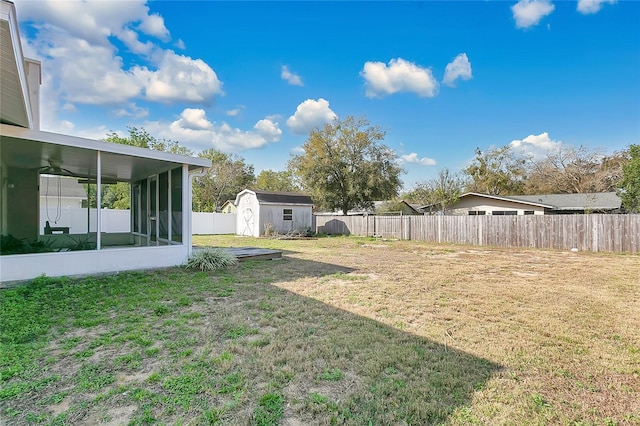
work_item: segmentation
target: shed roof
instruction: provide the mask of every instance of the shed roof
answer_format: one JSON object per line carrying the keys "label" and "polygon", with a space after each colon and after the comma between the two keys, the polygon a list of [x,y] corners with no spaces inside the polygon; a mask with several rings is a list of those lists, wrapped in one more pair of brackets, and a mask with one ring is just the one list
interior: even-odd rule
{"label": "shed roof", "polygon": [[276,192],[257,190],[252,191],[255,193],[257,198],[260,202],[271,203],[296,204],[313,205],[313,201],[309,195],[301,193],[285,192]]}
{"label": "shed roof", "polygon": [[258,190],[253,190],[245,189],[238,194],[236,198],[236,206],[239,198],[244,193],[251,192],[255,194],[257,199],[260,203],[279,204],[288,204],[307,205],[312,206],[313,202],[310,196],[302,193],[288,192],[278,192]]}

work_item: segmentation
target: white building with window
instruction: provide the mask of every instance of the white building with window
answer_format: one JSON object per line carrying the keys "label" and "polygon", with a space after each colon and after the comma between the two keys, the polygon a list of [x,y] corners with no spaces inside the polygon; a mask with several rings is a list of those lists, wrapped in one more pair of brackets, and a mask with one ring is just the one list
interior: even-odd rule
{"label": "white building with window", "polygon": [[313,202],[307,194],[284,192],[274,192],[246,189],[237,194],[234,203],[237,209],[236,218],[236,234],[241,235],[258,237],[265,234],[266,230],[275,231],[282,233],[287,233],[295,230],[303,232],[309,230],[312,226],[312,214]]}

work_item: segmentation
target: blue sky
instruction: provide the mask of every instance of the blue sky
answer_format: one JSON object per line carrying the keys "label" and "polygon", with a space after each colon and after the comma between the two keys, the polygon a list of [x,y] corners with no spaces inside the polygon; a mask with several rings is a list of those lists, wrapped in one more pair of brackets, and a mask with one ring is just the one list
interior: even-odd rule
{"label": "blue sky", "polygon": [[475,148],[485,149],[511,144],[536,156],[565,145],[583,146],[609,153],[640,141],[640,2],[604,0],[559,1],[541,0],[502,1],[342,2],[99,1],[17,0],[16,5],[25,55],[43,61],[43,82],[41,87],[42,129],[99,139],[112,130],[125,135],[127,126],[143,127],[156,137],[176,140],[197,152],[211,147],[243,157],[259,173],[262,169],[284,170],[291,154],[298,153],[310,129],[338,117],[364,116],[387,132],[384,143],[396,151],[408,173],[402,176],[406,188],[435,176],[440,169],[462,170],[473,157]]}

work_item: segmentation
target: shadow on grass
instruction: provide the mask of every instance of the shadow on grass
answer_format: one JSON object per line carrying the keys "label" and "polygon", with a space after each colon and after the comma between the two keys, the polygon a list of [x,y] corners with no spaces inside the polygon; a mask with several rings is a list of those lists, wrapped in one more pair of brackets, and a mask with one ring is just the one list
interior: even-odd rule
{"label": "shadow on grass", "polygon": [[[262,324],[276,329],[268,344],[258,352],[258,363],[264,364],[259,368],[270,376],[263,381],[272,381],[283,375],[293,377],[283,388],[288,401],[303,401],[292,405],[291,417],[305,424],[321,424],[335,422],[347,424],[442,424],[453,416],[458,422],[467,423],[474,420],[469,407],[475,392],[484,388],[486,383],[501,366],[486,360],[317,300],[279,287],[279,283],[319,286],[319,291],[330,291],[331,280],[349,280],[348,274],[352,269],[338,265],[292,258],[277,262],[254,262],[251,266],[273,277],[272,285],[250,285],[246,292],[258,297],[258,303],[268,300],[268,305],[249,316],[261,316]],[[357,286],[359,281],[355,280],[352,285]],[[354,303],[366,303],[365,299]]]}
{"label": "shadow on grass", "polygon": [[[74,280],[41,278],[24,287],[5,292],[5,299],[0,301],[0,323],[13,329],[0,339],[6,351],[0,359],[2,390],[0,394],[0,421],[28,424],[34,418],[44,421],[81,420],[87,425],[102,419],[103,413],[126,408],[131,416],[122,422],[199,423],[216,418],[223,424],[256,424],[262,401],[272,401],[273,424],[367,424],[441,424],[451,420],[466,424],[474,420],[469,408],[475,391],[482,389],[500,365],[279,287],[285,283],[329,288],[334,279],[343,280],[352,269],[339,265],[294,258],[276,261],[248,261],[228,270],[209,273],[188,271],[180,268]],[[69,409],[54,417],[48,405],[59,397],[68,401]],[[116,377],[130,377],[131,382],[116,382]],[[142,372],[155,379],[135,379]],[[35,368],[46,361],[47,369]],[[50,348],[58,348],[54,357]],[[88,373],[92,381],[85,383]]]}

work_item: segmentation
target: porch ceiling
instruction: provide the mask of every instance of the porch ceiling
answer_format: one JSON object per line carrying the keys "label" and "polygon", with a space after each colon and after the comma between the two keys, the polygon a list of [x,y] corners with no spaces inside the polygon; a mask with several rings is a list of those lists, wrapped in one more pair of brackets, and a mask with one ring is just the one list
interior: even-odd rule
{"label": "porch ceiling", "polygon": [[122,181],[134,181],[186,163],[192,169],[211,166],[209,160],[166,153],[128,146],[51,133],[32,130],[4,124],[0,124],[0,160],[9,167],[25,169],[36,169],[50,165],[50,160],[61,161],[61,168],[81,177],[97,178],[97,151],[101,152],[103,179]]}

